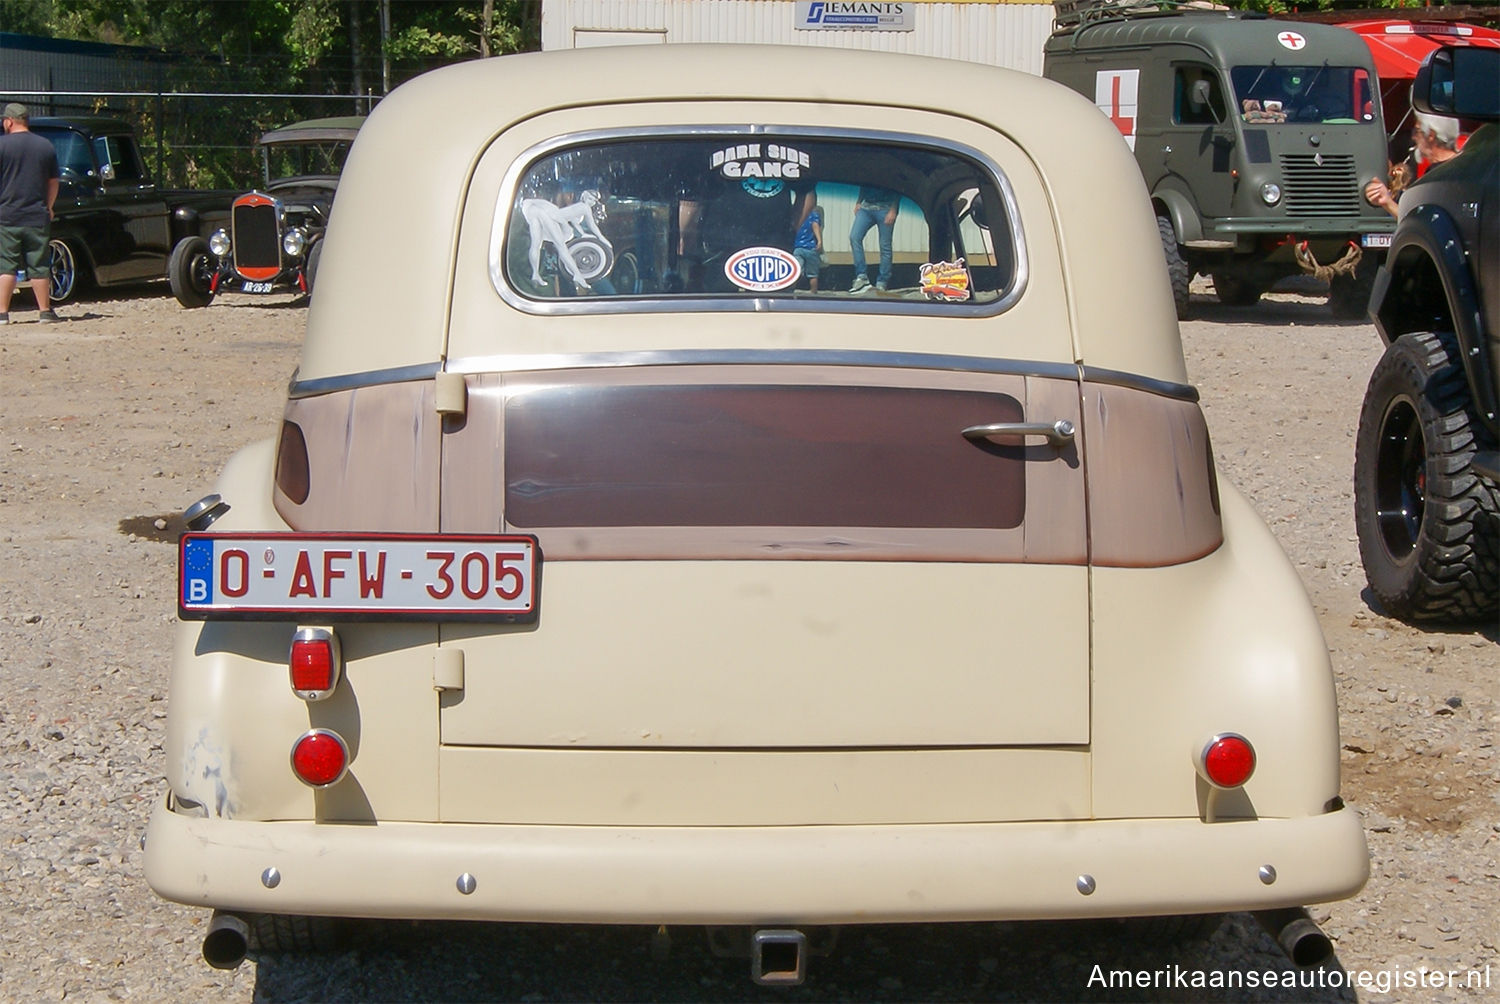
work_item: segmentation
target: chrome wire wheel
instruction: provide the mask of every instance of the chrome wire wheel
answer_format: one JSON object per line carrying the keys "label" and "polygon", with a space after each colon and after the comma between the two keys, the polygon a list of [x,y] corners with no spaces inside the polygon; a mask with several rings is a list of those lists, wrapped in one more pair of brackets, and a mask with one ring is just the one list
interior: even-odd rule
{"label": "chrome wire wheel", "polygon": [[75,292],[78,278],[76,260],[72,249],[62,240],[55,239],[50,242],[51,260],[49,297],[52,303],[59,304],[68,301]]}

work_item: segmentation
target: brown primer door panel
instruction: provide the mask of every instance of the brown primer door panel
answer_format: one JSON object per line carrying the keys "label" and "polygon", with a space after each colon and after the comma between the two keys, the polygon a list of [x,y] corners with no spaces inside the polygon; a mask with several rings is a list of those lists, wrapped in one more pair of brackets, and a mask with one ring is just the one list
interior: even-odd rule
{"label": "brown primer door panel", "polygon": [[443,440],[442,521],[446,531],[506,530],[537,534],[543,556],[540,620],[528,629],[445,624],[442,642],[465,651],[465,689],[443,695],[442,734],[446,744],[589,748],[845,748],[1081,744],[1089,740],[1088,604],[1082,468],[1076,444],[1056,448],[1037,440],[970,440],[961,431],[978,424],[1080,418],[1076,382],[1013,375],[850,366],[650,366],[470,376],[467,418]]}

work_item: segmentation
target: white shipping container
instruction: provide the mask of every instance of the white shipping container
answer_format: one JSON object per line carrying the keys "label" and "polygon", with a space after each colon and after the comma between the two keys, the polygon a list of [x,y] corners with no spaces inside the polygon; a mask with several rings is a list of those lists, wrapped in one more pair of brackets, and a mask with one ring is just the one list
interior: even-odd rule
{"label": "white shipping container", "polygon": [[793,0],[544,0],[541,39],[543,50],[632,43],[727,42],[846,47],[919,54],[971,61],[1041,74],[1043,44],[1053,28],[1053,4],[991,0],[964,2],[929,2],[925,0],[890,0],[847,5],[857,9],[889,11],[894,28],[807,29],[798,26],[810,5]]}

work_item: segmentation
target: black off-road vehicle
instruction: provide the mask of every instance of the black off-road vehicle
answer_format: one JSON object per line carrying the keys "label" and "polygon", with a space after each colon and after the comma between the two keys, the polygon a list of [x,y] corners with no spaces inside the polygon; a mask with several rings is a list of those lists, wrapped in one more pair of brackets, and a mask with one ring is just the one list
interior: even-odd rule
{"label": "black off-road vehicle", "polygon": [[1356,522],[1363,565],[1376,600],[1393,616],[1415,620],[1496,620],[1500,607],[1500,422],[1500,157],[1500,49],[1442,48],[1429,55],[1414,84],[1411,103],[1419,110],[1486,123],[1470,136],[1462,154],[1432,169],[1401,196],[1401,217],[1386,264],[1377,274],[1369,312],[1388,348],[1372,375],[1360,416],[1355,465]]}

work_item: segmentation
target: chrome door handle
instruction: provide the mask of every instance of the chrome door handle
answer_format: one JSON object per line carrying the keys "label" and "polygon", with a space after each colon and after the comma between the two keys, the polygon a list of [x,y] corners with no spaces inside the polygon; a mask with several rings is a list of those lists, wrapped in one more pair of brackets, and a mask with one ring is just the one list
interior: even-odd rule
{"label": "chrome door handle", "polygon": [[1063,447],[1073,440],[1075,433],[1074,423],[1066,419],[1060,419],[1052,423],[1005,422],[971,426],[962,430],[962,435],[969,440],[977,440],[1000,436],[1043,436],[1052,446]]}

